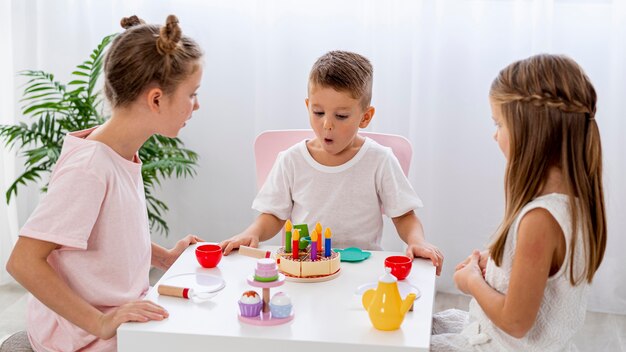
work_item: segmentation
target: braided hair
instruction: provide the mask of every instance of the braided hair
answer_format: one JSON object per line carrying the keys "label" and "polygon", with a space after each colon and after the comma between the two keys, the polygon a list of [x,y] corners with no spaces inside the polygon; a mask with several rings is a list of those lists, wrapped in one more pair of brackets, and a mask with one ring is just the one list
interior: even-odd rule
{"label": "braided hair", "polygon": [[510,134],[509,143],[509,153],[505,178],[505,190],[506,204],[504,218],[490,246],[490,254],[496,265],[500,265],[508,232],[521,209],[537,195],[544,185],[549,168],[557,167],[563,174],[570,200],[573,234],[581,225],[586,259],[586,268],[575,268],[573,258],[577,244],[575,235],[570,244],[569,269],[570,281],[573,285],[585,280],[590,283],[602,260],[606,244],[606,223],[602,179],[602,156],[599,130],[595,119],[597,98],[595,89],[581,67],[568,56],[542,54],[515,62],[503,69],[492,83],[490,94],[491,102],[499,107]]}

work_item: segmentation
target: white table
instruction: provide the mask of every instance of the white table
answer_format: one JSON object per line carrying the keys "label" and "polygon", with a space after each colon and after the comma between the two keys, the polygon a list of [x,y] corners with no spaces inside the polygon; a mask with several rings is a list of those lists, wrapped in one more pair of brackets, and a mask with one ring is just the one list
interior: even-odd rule
{"label": "white table", "polygon": [[[395,252],[373,251],[370,259],[356,263],[341,262],[341,275],[333,280],[315,283],[286,282],[283,286],[273,289],[271,295],[282,290],[292,298],[295,316],[292,321],[282,325],[265,327],[245,324],[238,320],[238,300],[244,291],[255,289],[247,284],[246,277],[253,273],[256,259],[234,253],[223,258],[217,268],[207,269],[200,267],[195,258],[195,246],[191,246],[180,257],[149,292],[146,298],[166,308],[170,314],[168,319],[143,323],[128,323],[121,325],[117,332],[118,351],[186,351],[247,351],[254,352],[288,350],[296,352],[343,351],[428,351],[429,347],[435,284],[435,269],[429,260],[414,259],[412,271],[406,281],[419,288],[421,295],[414,303],[414,310],[407,313],[400,329],[395,331],[379,331],[372,326],[367,313],[361,305],[361,297],[355,294],[356,288],[367,283],[376,282],[384,272],[384,260],[387,256],[400,254]],[[227,286],[208,302],[197,304],[189,300],[158,295],[156,285],[175,275],[194,272],[205,273],[223,277]],[[260,248],[275,251],[276,246],[266,246]]]}

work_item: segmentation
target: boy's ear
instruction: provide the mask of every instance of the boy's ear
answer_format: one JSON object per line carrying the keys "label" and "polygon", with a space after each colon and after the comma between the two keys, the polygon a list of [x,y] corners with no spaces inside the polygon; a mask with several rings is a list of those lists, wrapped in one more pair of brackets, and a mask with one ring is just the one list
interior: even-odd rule
{"label": "boy's ear", "polygon": [[359,128],[365,128],[368,126],[372,119],[375,113],[375,109],[373,106],[369,106],[366,110],[359,124]]}
{"label": "boy's ear", "polygon": [[148,106],[150,110],[151,111],[156,113],[160,112],[160,110],[163,100],[163,91],[159,88],[153,88],[148,91],[146,99],[147,99]]}
{"label": "boy's ear", "polygon": [[308,111],[309,103],[309,99],[307,98],[305,98],[305,104]]}

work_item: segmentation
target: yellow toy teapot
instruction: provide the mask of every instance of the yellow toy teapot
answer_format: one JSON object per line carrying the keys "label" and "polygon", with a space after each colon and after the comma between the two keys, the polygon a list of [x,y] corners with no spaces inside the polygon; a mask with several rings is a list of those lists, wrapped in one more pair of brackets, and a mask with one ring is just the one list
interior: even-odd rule
{"label": "yellow toy teapot", "polygon": [[391,268],[385,267],[386,274],[380,277],[377,288],[367,290],[362,297],[362,303],[365,309],[368,311],[371,322],[376,329],[389,331],[399,329],[403,321],[405,314],[412,305],[416,297],[414,293],[408,294],[406,298],[402,301],[398,287],[396,278],[390,274]]}

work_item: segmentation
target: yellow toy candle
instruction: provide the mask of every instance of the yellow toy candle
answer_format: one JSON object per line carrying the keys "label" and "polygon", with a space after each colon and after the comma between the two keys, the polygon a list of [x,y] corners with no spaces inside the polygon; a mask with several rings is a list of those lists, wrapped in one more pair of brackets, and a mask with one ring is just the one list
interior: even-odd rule
{"label": "yellow toy candle", "polygon": [[325,235],[325,243],[324,248],[325,246],[325,254],[324,252],[325,257],[330,257],[331,255],[331,238],[332,234],[330,228],[326,228]]}
{"label": "yellow toy candle", "polygon": [[312,242],[311,243],[311,260],[313,261],[317,260],[317,252],[318,254],[317,247],[317,243],[322,241],[321,240],[321,237],[319,242],[318,240],[318,235],[317,230],[313,230],[312,234],[310,236]]}
{"label": "yellow toy candle", "polygon": [[320,241],[317,242],[317,251],[321,253],[322,249],[322,245],[321,236],[323,232],[322,231],[322,227],[320,223],[318,221],[315,226],[315,230],[316,230],[320,237]]}
{"label": "yellow toy candle", "polygon": [[300,236],[299,234],[299,230],[295,229],[293,232],[292,243],[292,256],[293,260],[297,260],[299,257],[298,253],[299,251],[299,240]]}
{"label": "yellow toy candle", "polygon": [[291,241],[292,233],[293,225],[292,227],[292,223],[289,219],[286,221],[285,228],[285,252],[288,253],[291,251],[292,244]]}

